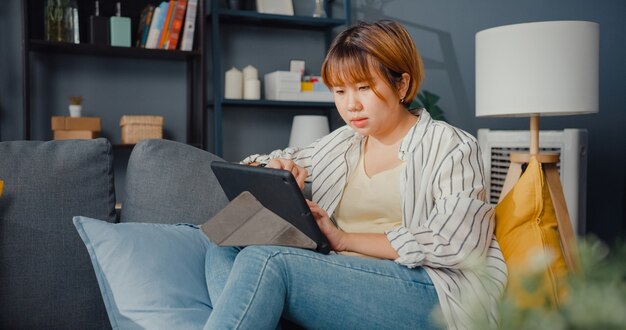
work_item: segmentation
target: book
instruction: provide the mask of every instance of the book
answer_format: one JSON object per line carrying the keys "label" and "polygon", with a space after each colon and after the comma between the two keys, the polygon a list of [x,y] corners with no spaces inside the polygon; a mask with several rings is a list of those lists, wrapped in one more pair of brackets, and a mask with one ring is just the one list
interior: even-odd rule
{"label": "book", "polygon": [[187,0],[178,0],[176,8],[173,15],[172,21],[167,44],[167,50],[173,50],[177,49],[179,38],[180,40],[180,34],[185,17],[185,13],[187,6]]}
{"label": "book", "polygon": [[195,27],[196,15],[197,10],[198,0],[189,0],[188,2],[185,20],[183,31],[182,40],[180,49],[184,51],[191,51],[193,47],[193,43]]}
{"label": "book", "polygon": [[136,43],[136,47],[144,48],[149,30],[151,22],[155,7],[152,5],[147,5],[142,11],[140,15],[140,20],[138,26]]}
{"label": "book", "polygon": [[158,45],[157,48],[160,49],[166,49],[166,44],[168,40],[171,25],[173,14],[177,5],[177,1],[175,0],[171,0],[169,6],[161,32]]}
{"label": "book", "polygon": [[150,29],[146,43],[146,48],[152,49],[156,49],[158,45],[158,42],[165,17],[165,15],[168,10],[169,6],[169,2],[162,2],[155,10],[150,28]]}

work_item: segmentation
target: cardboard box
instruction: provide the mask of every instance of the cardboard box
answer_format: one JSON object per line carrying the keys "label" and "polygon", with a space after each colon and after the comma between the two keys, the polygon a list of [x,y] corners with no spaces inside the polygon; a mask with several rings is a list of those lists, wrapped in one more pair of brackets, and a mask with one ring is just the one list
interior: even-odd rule
{"label": "cardboard box", "polygon": [[53,130],[53,136],[54,140],[58,140],[79,139],[91,139],[95,138],[99,136],[99,132],[87,130]]}
{"label": "cardboard box", "polygon": [[101,119],[98,117],[80,117],[58,116],[53,116],[51,120],[51,127],[53,131],[60,130],[73,130],[90,131],[101,132]]}

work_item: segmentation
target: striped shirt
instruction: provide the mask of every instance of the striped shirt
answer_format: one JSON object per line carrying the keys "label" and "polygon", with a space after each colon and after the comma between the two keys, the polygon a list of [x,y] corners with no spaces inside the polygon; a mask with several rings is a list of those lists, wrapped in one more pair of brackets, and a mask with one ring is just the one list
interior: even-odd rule
{"label": "striped shirt", "polygon": [[[454,329],[470,328],[475,318],[486,319],[493,325],[497,324],[496,306],[506,286],[507,271],[501,251],[493,233],[495,224],[493,207],[485,201],[485,185],[482,161],[478,144],[473,136],[444,122],[432,120],[427,112],[419,109],[412,111],[421,118],[408,132],[401,143],[398,156],[406,165],[400,175],[400,191],[403,198],[401,202],[403,221],[402,225],[386,232],[387,237],[399,256],[395,261],[410,268],[421,266],[427,271],[437,291],[442,311],[449,328]],[[265,162],[277,157],[291,159],[308,170],[314,201],[332,215],[340,200],[347,180],[356,167],[364,137],[348,127],[344,126],[304,148],[290,148],[274,151],[267,155],[252,155],[242,162]]]}

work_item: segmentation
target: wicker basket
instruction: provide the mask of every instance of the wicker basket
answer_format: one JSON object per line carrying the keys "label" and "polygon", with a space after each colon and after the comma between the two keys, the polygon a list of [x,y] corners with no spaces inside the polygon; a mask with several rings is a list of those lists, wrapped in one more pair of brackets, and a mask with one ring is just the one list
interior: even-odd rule
{"label": "wicker basket", "polygon": [[121,139],[123,144],[134,144],[143,139],[161,139],[163,136],[163,126],[164,120],[162,116],[133,116],[123,115],[120,120],[121,134]]}

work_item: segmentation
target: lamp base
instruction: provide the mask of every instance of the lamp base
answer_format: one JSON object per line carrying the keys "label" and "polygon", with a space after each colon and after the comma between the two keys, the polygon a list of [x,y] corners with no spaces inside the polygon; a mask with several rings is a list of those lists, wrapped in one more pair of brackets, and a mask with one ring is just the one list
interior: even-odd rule
{"label": "lamp base", "polygon": [[[578,261],[576,245],[576,239],[567,208],[566,201],[564,196],[557,164],[559,161],[559,153],[542,153],[534,155],[541,164],[554,208],[557,221],[558,229],[561,239],[561,246],[568,269],[573,272],[578,271]],[[523,171],[523,164],[529,162],[531,155],[527,153],[510,153],[510,165],[500,196],[498,203],[506,196],[517,182]]]}

